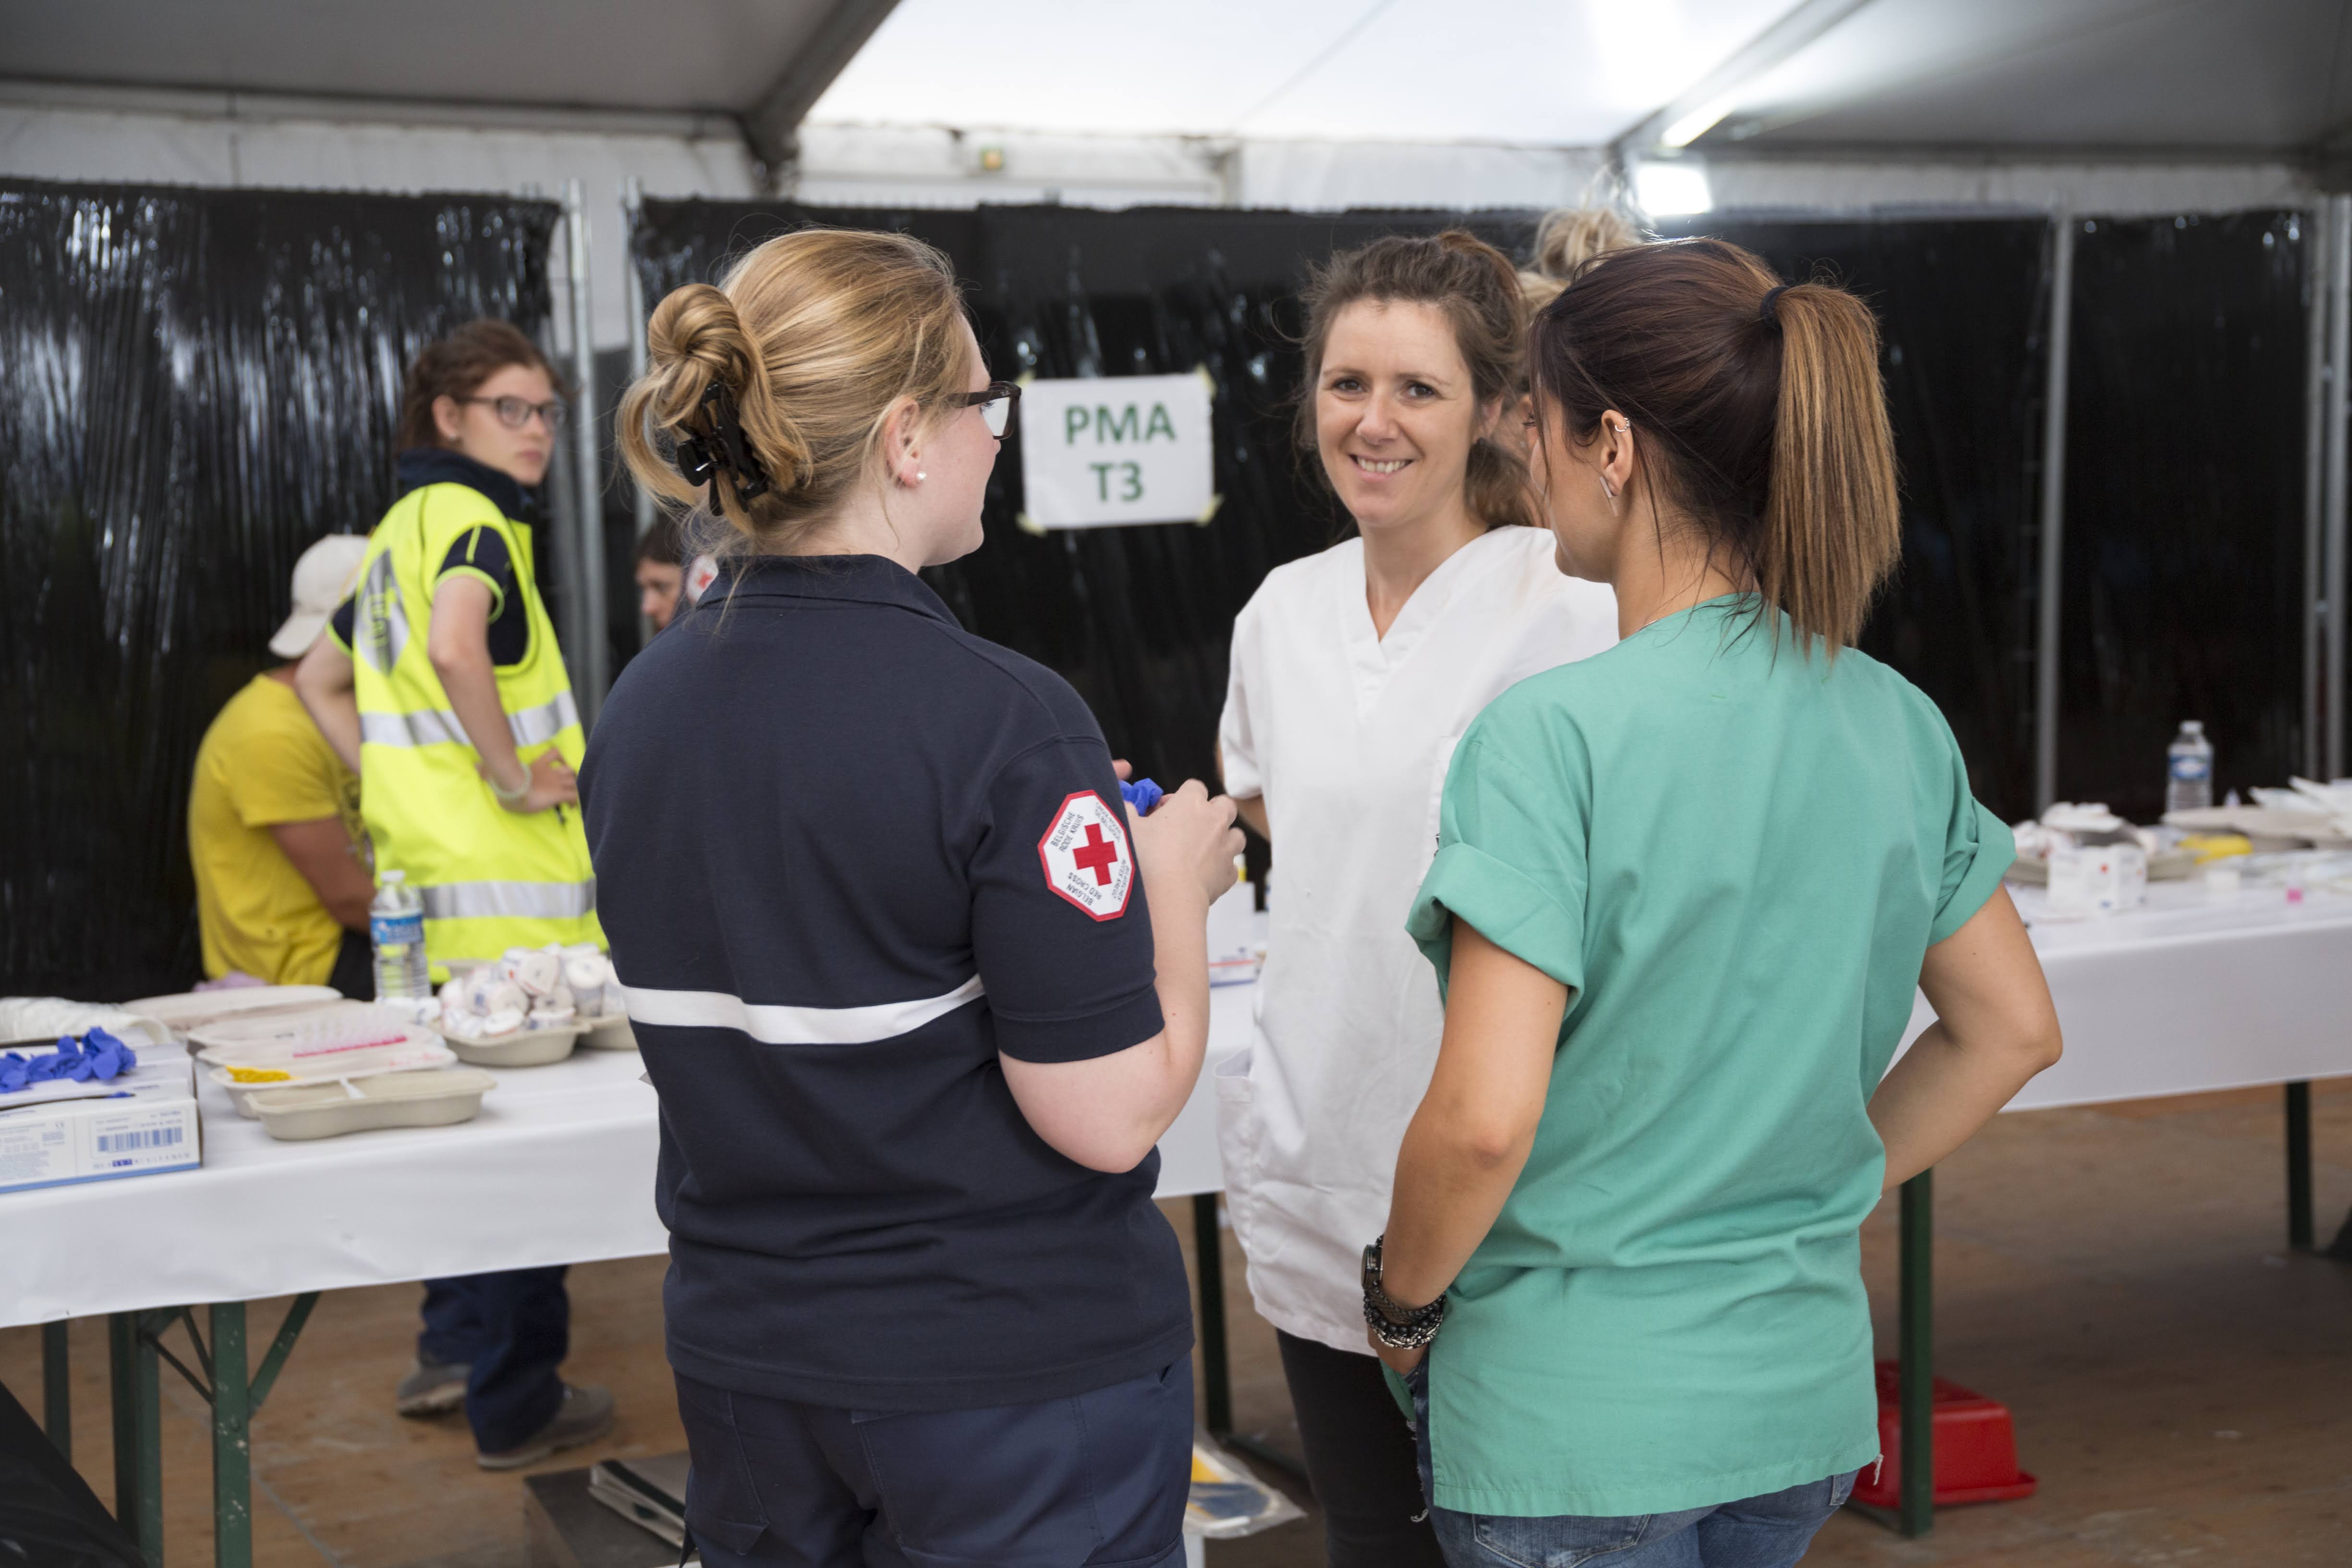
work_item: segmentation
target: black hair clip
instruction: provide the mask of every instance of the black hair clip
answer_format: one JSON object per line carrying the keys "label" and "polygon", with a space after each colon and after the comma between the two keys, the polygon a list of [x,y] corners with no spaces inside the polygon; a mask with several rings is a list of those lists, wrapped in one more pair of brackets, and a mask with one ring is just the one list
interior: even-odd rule
{"label": "black hair clip", "polygon": [[691,485],[711,484],[719,469],[727,470],[733,478],[739,501],[749,502],[772,488],[768,473],[749,448],[733,400],[719,383],[711,383],[700,401],[710,409],[711,430],[706,435],[690,436],[677,442],[676,462],[680,473]]}

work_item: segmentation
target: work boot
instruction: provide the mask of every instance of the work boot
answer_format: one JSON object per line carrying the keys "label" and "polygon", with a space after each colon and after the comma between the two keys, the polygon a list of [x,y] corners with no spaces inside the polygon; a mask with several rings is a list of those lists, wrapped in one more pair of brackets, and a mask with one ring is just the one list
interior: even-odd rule
{"label": "work boot", "polygon": [[402,1416],[421,1417],[457,1410],[463,1405],[470,1366],[466,1363],[444,1363],[434,1361],[420,1352],[418,1359],[395,1389],[395,1408]]}
{"label": "work boot", "polygon": [[609,1431],[614,1422],[614,1402],[610,1390],[598,1385],[565,1386],[560,1409],[546,1426],[517,1447],[499,1452],[478,1451],[478,1464],[484,1469],[503,1470],[522,1468],[542,1460],[558,1451],[593,1441]]}

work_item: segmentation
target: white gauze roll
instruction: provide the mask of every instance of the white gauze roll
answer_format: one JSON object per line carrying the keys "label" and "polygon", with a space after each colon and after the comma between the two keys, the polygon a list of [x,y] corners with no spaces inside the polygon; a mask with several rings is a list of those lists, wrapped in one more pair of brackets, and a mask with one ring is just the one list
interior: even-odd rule
{"label": "white gauze roll", "polygon": [[530,951],[512,959],[510,963],[511,978],[529,994],[534,997],[547,995],[561,982],[562,963],[555,955],[539,951]]}

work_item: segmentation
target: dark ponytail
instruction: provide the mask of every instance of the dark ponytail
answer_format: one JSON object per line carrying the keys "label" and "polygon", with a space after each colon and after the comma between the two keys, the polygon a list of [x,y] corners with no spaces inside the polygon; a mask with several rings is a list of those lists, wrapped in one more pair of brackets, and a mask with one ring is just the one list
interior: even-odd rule
{"label": "dark ponytail", "polygon": [[[1315,396],[1330,329],[1345,307],[1361,301],[1424,303],[1443,310],[1453,328],[1458,351],[1471,375],[1474,400],[1481,406],[1507,403],[1524,384],[1523,310],[1517,271],[1501,252],[1464,230],[1449,230],[1435,236],[1390,236],[1340,255],[1314,271],[1304,296],[1307,310],[1305,372],[1294,422],[1294,436],[1303,456],[1318,457]],[[1538,524],[1526,464],[1519,453],[1492,431],[1473,442],[1465,468],[1465,500],[1471,512],[1488,527]]]}
{"label": "dark ponytail", "polygon": [[1892,438],[1879,373],[1877,324],[1867,307],[1848,290],[1820,281],[1786,286],[1755,256],[1719,240],[1702,239],[1639,246],[1582,273],[1537,318],[1531,336],[1533,385],[1538,403],[1580,441],[1592,437],[1605,410],[1615,409],[1633,424],[1654,516],[1668,509],[1704,532],[1710,556],[1792,622],[1802,645],[1820,638],[1832,656],[1857,637],[1875,595],[1900,558],[1900,520]]}

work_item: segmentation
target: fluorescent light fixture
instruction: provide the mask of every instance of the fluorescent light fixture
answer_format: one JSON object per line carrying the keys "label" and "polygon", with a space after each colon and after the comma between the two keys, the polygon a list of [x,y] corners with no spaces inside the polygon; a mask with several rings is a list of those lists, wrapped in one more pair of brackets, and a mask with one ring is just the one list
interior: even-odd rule
{"label": "fluorescent light fixture", "polygon": [[1713,207],[1711,190],[1704,167],[1694,162],[1642,163],[1634,171],[1634,195],[1637,205],[1650,216],[1688,216],[1706,213]]}
{"label": "fluorescent light fixture", "polygon": [[1707,102],[1673,121],[1659,136],[1658,144],[1664,149],[1676,150],[1684,148],[1712,129],[1737,107],[1737,100],[1729,96]]}

